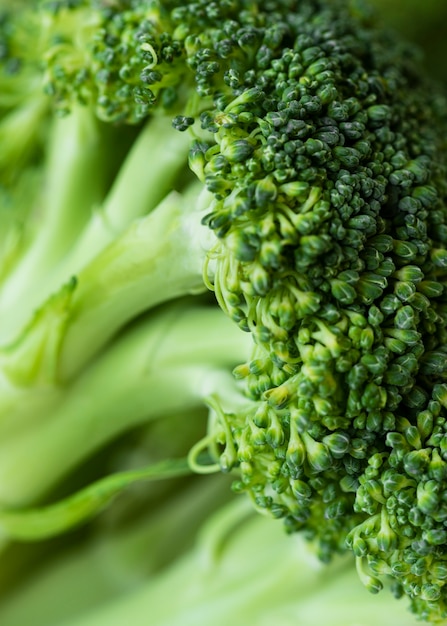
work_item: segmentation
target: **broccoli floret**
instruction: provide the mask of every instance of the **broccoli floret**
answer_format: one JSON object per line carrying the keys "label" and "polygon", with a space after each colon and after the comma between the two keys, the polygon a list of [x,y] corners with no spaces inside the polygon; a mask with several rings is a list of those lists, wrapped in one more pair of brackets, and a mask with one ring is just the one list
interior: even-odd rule
{"label": "broccoli floret", "polygon": [[[177,344],[179,364],[186,364],[177,384],[167,368],[159,380],[185,390],[211,407],[208,433],[189,453],[190,467],[199,473],[220,470],[236,474],[234,490],[248,493],[259,510],[284,520],[288,532],[300,531],[316,543],[322,561],[349,549],[355,554],[361,579],[373,593],[391,576],[395,595],[407,594],[418,616],[433,621],[446,617],[447,543],[444,494],[447,391],[447,268],[446,97],[417,64],[417,52],[376,27],[371,13],[358,2],[318,0],[271,0],[262,4],[239,0],[186,2],[62,0],[31,4],[27,11],[4,12],[0,44],[3,78],[13,103],[0,119],[6,136],[13,133],[17,112],[26,116],[30,126],[19,151],[26,174],[35,167],[43,184],[22,221],[27,232],[23,246],[8,244],[18,229],[10,223],[0,249],[13,268],[2,279],[0,298],[0,361],[3,404],[20,416],[35,393],[46,395],[41,415],[69,415],[71,398],[82,397],[82,380],[92,381],[92,397],[101,396],[93,374],[115,349],[116,338],[141,314],[167,301],[210,290],[241,336],[253,339],[233,374],[241,383],[197,393],[189,331]],[[10,502],[36,502],[52,481],[36,472],[34,481],[4,498]],[[119,409],[118,426],[98,429],[96,446],[132,424]],[[39,115],[26,114],[30,102],[28,73],[41,88]],[[14,180],[9,156],[0,166],[0,182],[9,198]],[[59,461],[66,471],[91,451],[86,444]],[[33,138],[44,118],[53,141]],[[215,355],[223,370],[236,363],[219,348]],[[218,335],[221,323],[212,321],[207,327]],[[100,400],[91,412],[102,418]],[[18,455],[13,448],[0,464]],[[39,60],[29,53],[35,41]]]}
{"label": "broccoli floret", "polygon": [[[373,592],[381,586],[379,579],[388,573],[396,579],[396,592],[412,596],[415,612],[428,619],[446,615],[442,597],[445,563],[442,469],[444,463],[439,445],[444,433],[447,364],[445,318],[446,240],[445,144],[435,136],[443,124],[444,98],[437,100],[402,51],[346,17],[320,8],[295,30],[293,47],[283,47],[279,57],[267,61],[251,83],[265,90],[261,100],[244,108],[254,112],[248,129],[252,154],[222,161],[221,155],[231,154],[225,128],[219,156],[209,159],[207,166],[223,196],[208,219],[222,240],[222,248],[237,256],[229,286],[230,265],[225,254],[220,257],[216,274],[217,289],[231,316],[230,300],[239,304],[234,318],[251,330],[259,348],[253,361],[237,371],[246,378],[251,397],[260,403],[249,416],[228,416],[241,477],[234,488],[249,492],[257,506],[285,519],[289,531],[303,529],[309,537],[318,539],[323,560],[348,545],[371,572],[362,576]],[[240,144],[240,125],[236,124],[234,147]]]}

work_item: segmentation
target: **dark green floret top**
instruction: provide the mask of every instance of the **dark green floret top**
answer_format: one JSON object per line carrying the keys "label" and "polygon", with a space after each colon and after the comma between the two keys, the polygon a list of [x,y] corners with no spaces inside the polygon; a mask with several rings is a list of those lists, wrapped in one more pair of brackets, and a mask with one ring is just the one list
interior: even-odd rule
{"label": "dark green floret top", "polygon": [[[273,12],[258,24],[255,16],[225,25],[208,50],[208,74],[198,80],[202,93],[210,94],[220,70],[225,85],[214,99],[214,107],[200,114],[201,127],[214,134],[208,148],[194,147],[191,166],[216,198],[205,221],[219,236],[214,285],[222,308],[244,329],[251,332],[257,345],[252,360],[236,369],[256,404],[251,413],[226,415],[224,469],[238,466],[241,475],[234,489],[250,492],[256,506],[284,519],[289,531],[301,530],[318,541],[323,560],[348,546],[355,553],[361,578],[372,591],[378,591],[384,578],[392,576],[394,593],[412,597],[414,611],[428,620],[447,615],[445,600],[447,573],[445,481],[447,474],[447,297],[447,231],[445,143],[445,98],[435,93],[408,51],[343,9],[302,2],[298,11],[278,20]],[[233,56],[221,58],[222,39]]]}

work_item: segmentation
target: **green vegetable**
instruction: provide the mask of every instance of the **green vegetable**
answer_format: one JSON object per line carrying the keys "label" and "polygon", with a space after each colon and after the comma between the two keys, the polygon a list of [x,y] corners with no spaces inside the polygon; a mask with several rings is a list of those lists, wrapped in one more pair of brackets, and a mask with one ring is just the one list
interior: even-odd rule
{"label": "green vegetable", "polygon": [[443,0],[428,0],[423,6],[416,0],[410,0],[405,3],[405,11],[401,10],[403,6],[401,0],[373,0],[372,4],[380,14],[384,22],[393,27],[407,38],[423,47],[423,58],[424,66],[431,75],[445,82],[447,78],[445,63],[439,62],[446,53],[446,35],[445,20],[447,13],[447,8]]}
{"label": "green vegetable", "polygon": [[[234,491],[246,493],[260,512],[283,520],[287,532],[302,532],[324,562],[352,551],[361,581],[374,594],[389,580],[394,594],[408,596],[414,615],[431,622],[446,619],[447,541],[444,483],[447,475],[447,266],[446,97],[420,67],[415,49],[377,27],[373,13],[359,1],[299,0],[244,1],[56,0],[3,6],[0,22],[0,224],[0,523],[5,539],[39,539],[63,532],[92,516],[130,483],[186,473],[232,473]],[[187,411],[188,434],[168,428],[158,450],[137,468],[129,459],[122,471],[108,478],[102,461],[81,478],[88,461],[139,425],[150,436],[153,421]],[[204,405],[210,409],[207,428],[200,422]]]}
{"label": "green vegetable", "polygon": [[[164,626],[204,626],[211,623],[222,626],[226,624],[264,626],[274,623],[280,626],[315,626],[329,620],[330,626],[375,626],[378,620],[385,626],[415,626],[420,623],[405,611],[404,600],[396,601],[387,589],[379,598],[368,593],[359,580],[350,556],[338,557],[329,565],[321,563],[300,535],[286,536],[276,522],[255,514],[245,499],[230,503],[210,515],[208,511],[213,494],[222,494],[215,481],[195,486],[169,500],[154,517],[120,530],[104,522],[88,541],[68,548],[49,563],[43,564],[18,595],[7,598],[0,610],[0,618],[10,626],[21,626],[31,619],[36,626],[103,626],[115,626],[128,619],[137,626],[144,626],[148,623]],[[196,542],[171,563],[164,563],[171,542],[181,543],[193,531],[185,513],[191,510],[188,503],[200,510],[208,519],[200,528]],[[177,533],[179,522],[185,530]],[[170,538],[160,544],[162,536]]]}

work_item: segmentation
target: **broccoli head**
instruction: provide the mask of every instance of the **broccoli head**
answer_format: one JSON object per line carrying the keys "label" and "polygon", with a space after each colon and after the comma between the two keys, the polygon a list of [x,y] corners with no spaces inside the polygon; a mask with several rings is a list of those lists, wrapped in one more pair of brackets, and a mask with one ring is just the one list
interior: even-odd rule
{"label": "broccoli head", "polygon": [[220,148],[212,147],[205,155],[202,179],[217,194],[213,209],[206,219],[219,236],[221,249],[214,284],[223,309],[256,339],[253,359],[237,369],[256,405],[248,415],[222,415],[231,433],[233,456],[222,460],[224,467],[238,466],[241,475],[234,488],[249,492],[258,507],[284,519],[289,531],[302,530],[318,541],[323,560],[347,546],[355,552],[361,577],[372,591],[379,590],[381,576],[390,575],[395,579],[395,592],[411,596],[416,612],[427,619],[447,615],[442,593],[446,575],[444,483],[447,467],[443,453],[447,399],[446,270],[447,266],[445,152],[445,98],[434,94],[408,53],[354,18],[314,2],[265,30],[282,41],[278,53],[268,39],[259,46],[251,73],[231,74],[236,99],[228,100],[221,114],[206,114]]}

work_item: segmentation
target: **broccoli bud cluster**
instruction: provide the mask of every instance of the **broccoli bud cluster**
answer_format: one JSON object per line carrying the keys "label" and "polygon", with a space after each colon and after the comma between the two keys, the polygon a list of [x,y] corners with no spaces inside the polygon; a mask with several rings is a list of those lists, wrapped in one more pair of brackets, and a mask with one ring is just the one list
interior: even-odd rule
{"label": "broccoli bud cluster", "polygon": [[[252,333],[257,344],[251,361],[237,368],[236,375],[244,380],[257,408],[245,415],[228,414],[224,419],[235,449],[230,465],[237,465],[241,474],[234,489],[249,492],[258,507],[284,519],[289,531],[302,530],[319,542],[321,557],[326,560],[347,546],[355,552],[362,579],[373,592],[381,588],[380,576],[392,575],[396,594],[409,594],[419,614],[429,619],[447,614],[442,597],[447,568],[444,485],[446,466],[447,353],[446,314],[447,224],[444,141],[438,130],[445,127],[444,98],[435,94],[408,52],[371,28],[368,19],[312,3],[300,3],[300,12],[277,20],[274,12],[258,24],[255,18],[226,23],[207,57],[217,64],[207,78],[209,86],[221,70],[226,88],[214,98],[214,108],[201,114],[202,127],[212,132],[216,143],[194,147],[192,165],[216,199],[205,221],[220,238],[213,255],[217,266],[214,285],[220,304],[242,328]],[[218,65],[223,40],[237,62]],[[221,463],[228,470],[228,441]]]}

